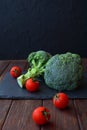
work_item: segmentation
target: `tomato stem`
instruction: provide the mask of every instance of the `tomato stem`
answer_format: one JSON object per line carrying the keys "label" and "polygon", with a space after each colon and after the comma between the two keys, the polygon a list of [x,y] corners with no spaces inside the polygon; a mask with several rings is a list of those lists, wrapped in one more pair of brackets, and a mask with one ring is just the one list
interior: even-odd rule
{"label": "tomato stem", "polygon": [[49,119],[49,117],[50,113],[46,111],[46,110],[45,108],[42,112],[42,113],[46,118],[47,122]]}
{"label": "tomato stem", "polygon": [[56,94],[55,97],[57,100],[59,98],[59,94]]}
{"label": "tomato stem", "polygon": [[16,74],[20,73],[18,71],[18,70],[15,69],[13,72]]}

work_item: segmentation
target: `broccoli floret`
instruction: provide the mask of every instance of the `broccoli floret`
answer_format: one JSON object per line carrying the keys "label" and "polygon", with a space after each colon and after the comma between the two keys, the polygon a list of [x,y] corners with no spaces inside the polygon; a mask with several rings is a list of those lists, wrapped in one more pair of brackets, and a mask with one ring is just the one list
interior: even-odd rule
{"label": "broccoli floret", "polygon": [[30,53],[27,59],[31,67],[37,67],[35,66],[41,67],[45,65],[48,60],[51,56],[51,54],[45,51],[41,50],[40,51],[32,52]]}
{"label": "broccoli floret", "polygon": [[50,58],[46,65],[45,71],[44,72],[44,76],[45,82],[48,86],[49,87],[60,91],[63,90],[70,90],[75,89],[78,85],[78,84],[81,80],[83,76],[83,68],[81,59],[80,55],[71,53],[69,52],[68,52],[64,54],[58,54],[54,55],[51,59]]}
{"label": "broccoli floret", "polygon": [[43,75],[47,61],[51,58],[51,54],[45,51],[41,50],[40,51],[32,52],[29,54],[27,60],[30,66],[30,67],[27,72],[28,73],[23,74],[17,78],[17,81],[20,87],[24,87],[24,85],[27,79],[30,78],[36,78]]}

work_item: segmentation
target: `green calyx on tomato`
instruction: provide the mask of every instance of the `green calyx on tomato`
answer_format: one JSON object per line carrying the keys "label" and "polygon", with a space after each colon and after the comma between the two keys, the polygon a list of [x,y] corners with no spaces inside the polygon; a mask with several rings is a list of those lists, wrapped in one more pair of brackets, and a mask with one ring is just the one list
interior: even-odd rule
{"label": "green calyx on tomato", "polygon": [[21,75],[22,71],[20,67],[18,66],[13,66],[10,70],[10,75],[14,78],[16,78]]}
{"label": "green calyx on tomato", "polygon": [[16,69],[12,71],[17,75],[18,73],[19,75],[19,71]]}
{"label": "green calyx on tomato", "polygon": [[50,114],[49,109],[48,109],[43,106],[39,106],[41,107],[37,107],[34,111],[33,110],[32,117],[35,123],[37,123],[39,125],[43,125],[47,123],[50,119]]}
{"label": "green calyx on tomato", "polygon": [[42,112],[42,113],[45,117],[48,122],[50,115],[49,111],[48,113],[46,109],[45,108]]}

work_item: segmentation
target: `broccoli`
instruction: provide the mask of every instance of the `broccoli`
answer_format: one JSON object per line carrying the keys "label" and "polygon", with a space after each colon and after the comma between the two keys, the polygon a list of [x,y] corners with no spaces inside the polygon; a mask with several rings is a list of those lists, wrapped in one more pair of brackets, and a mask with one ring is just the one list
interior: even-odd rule
{"label": "broccoli", "polygon": [[24,85],[27,79],[30,78],[38,78],[38,77],[43,75],[47,61],[51,58],[51,54],[45,51],[41,50],[35,52],[31,52],[28,56],[27,60],[30,65],[29,69],[28,70],[25,74],[20,75],[17,79],[17,81],[19,85],[21,88],[25,86]]}
{"label": "broccoli", "polygon": [[83,76],[83,68],[81,59],[80,55],[71,53],[69,52],[68,52],[64,54],[58,54],[54,55],[51,59],[50,58],[46,65],[46,67],[44,73],[44,78],[45,82],[48,86],[49,87],[60,91],[65,90],[72,90],[76,88],[79,84],[78,84],[81,80]]}

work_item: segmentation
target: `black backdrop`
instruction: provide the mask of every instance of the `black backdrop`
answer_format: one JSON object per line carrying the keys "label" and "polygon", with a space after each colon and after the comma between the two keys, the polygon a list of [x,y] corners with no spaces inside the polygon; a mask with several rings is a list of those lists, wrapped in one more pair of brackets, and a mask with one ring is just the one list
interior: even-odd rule
{"label": "black backdrop", "polygon": [[66,0],[68,1],[62,0],[0,0],[0,59],[25,59],[30,52],[34,51],[41,50],[41,49],[49,52],[54,55],[54,54],[59,53],[64,53],[68,51],[70,51],[74,53],[78,53],[83,57],[87,57],[87,19],[86,2],[85,2],[81,0]]}

